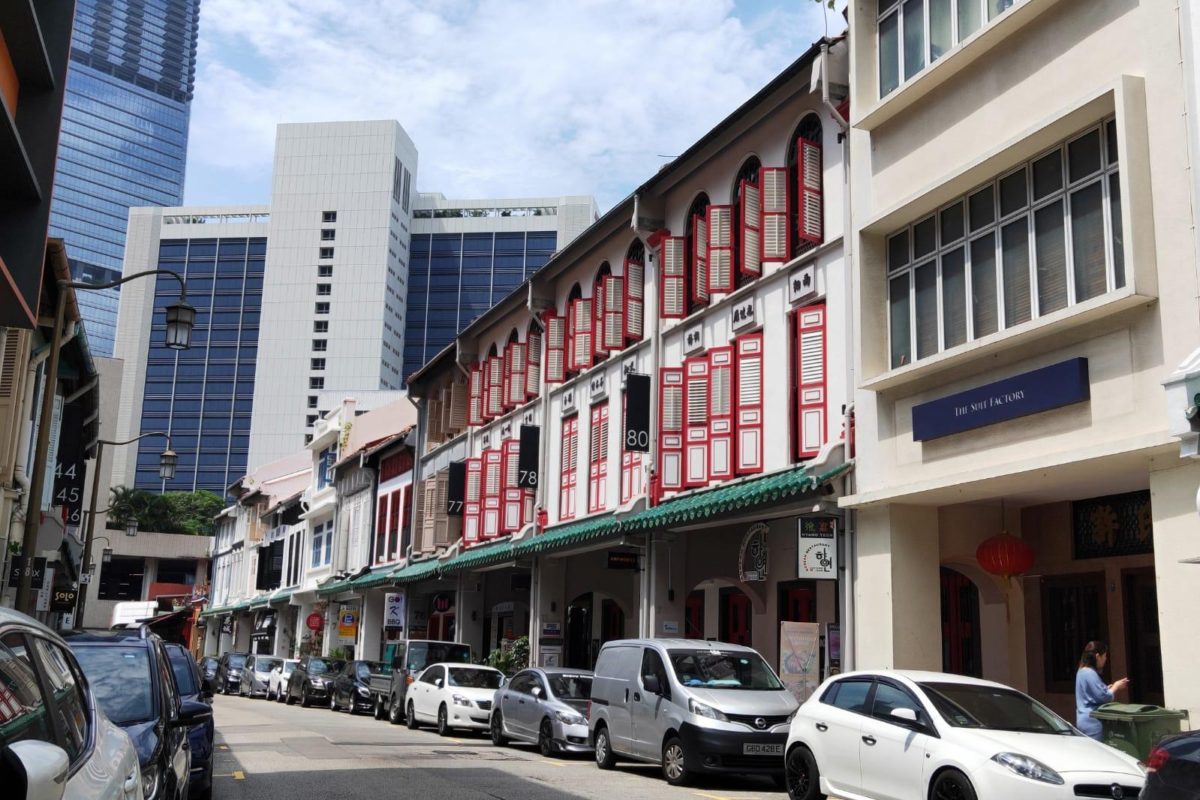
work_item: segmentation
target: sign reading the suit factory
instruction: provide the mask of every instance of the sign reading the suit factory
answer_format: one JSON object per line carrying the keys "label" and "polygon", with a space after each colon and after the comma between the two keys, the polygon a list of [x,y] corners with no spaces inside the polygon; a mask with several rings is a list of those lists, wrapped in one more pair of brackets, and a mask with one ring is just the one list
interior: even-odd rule
{"label": "sign reading the suit factory", "polygon": [[914,406],[912,413],[914,441],[926,441],[1088,400],[1090,393],[1087,358],[1079,357]]}

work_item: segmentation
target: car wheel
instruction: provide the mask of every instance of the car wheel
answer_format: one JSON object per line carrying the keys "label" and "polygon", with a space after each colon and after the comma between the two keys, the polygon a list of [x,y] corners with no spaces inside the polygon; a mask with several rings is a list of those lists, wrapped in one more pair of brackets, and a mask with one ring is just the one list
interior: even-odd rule
{"label": "car wheel", "polygon": [[490,728],[491,740],[494,746],[501,747],[506,746],[506,738],[503,731],[503,722],[501,714],[498,710],[492,716],[490,724]]}
{"label": "car wheel", "polygon": [[610,770],[614,768],[616,761],[615,755],[612,750],[610,738],[606,726],[602,725],[597,727],[594,737],[594,750],[596,763],[599,768],[603,770]]}
{"label": "car wheel", "polygon": [[388,714],[388,719],[390,724],[394,725],[398,725],[401,723],[403,716],[401,712],[399,700],[398,698],[393,698],[389,701]]}
{"label": "car wheel", "polygon": [[285,705],[289,706],[293,705],[295,701],[289,687],[284,699]]}
{"label": "car wheel", "polygon": [[819,770],[815,759],[810,750],[802,746],[796,746],[789,753],[785,761],[784,787],[790,800],[821,800],[825,796],[820,794]]}
{"label": "car wheel", "polygon": [[405,718],[406,727],[411,730],[417,730],[419,726],[412,701],[408,701]]}
{"label": "car wheel", "polygon": [[673,735],[664,745],[662,753],[662,769],[664,777],[669,784],[676,786],[685,785],[690,777],[686,765],[684,750],[681,739]]}
{"label": "car wheel", "polygon": [[301,690],[301,706],[305,708],[309,707],[311,703],[309,696],[308,688],[306,687]]}
{"label": "car wheel", "polygon": [[552,727],[549,719],[543,719],[539,729],[538,739],[537,743],[540,754],[544,757],[554,757],[555,753],[555,749],[553,739]]}
{"label": "car wheel", "polygon": [[376,721],[383,720],[387,715],[385,706],[381,696],[376,696],[374,711],[374,718]]}
{"label": "car wheel", "polygon": [[932,800],[976,800],[977,796],[970,782],[964,774],[955,770],[947,770],[937,776],[933,784],[931,794]]}
{"label": "car wheel", "polygon": [[450,736],[452,732],[448,722],[448,713],[447,708],[444,703],[439,709],[437,723],[437,731],[440,736]]}

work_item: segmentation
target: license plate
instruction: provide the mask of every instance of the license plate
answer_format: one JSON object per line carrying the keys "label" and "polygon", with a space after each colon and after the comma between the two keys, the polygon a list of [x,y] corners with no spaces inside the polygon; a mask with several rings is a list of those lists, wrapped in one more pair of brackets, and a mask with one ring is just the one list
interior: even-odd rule
{"label": "license plate", "polygon": [[748,743],[743,745],[743,754],[749,756],[756,756],[783,755],[783,744],[764,744]]}

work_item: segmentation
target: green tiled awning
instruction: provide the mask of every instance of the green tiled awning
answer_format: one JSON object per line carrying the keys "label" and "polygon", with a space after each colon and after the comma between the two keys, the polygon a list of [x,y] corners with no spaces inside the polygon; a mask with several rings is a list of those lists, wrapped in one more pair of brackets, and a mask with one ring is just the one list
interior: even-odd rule
{"label": "green tiled awning", "polygon": [[394,583],[409,583],[433,576],[439,571],[439,564],[437,559],[429,559],[429,560],[411,563],[389,575],[388,580]]}
{"label": "green tiled awning", "polygon": [[317,588],[315,593],[319,596],[327,596],[337,594],[350,588],[352,583],[350,580],[339,580]]}
{"label": "green tiled awning", "polygon": [[355,589],[362,589],[369,588],[389,582],[393,573],[396,571],[394,567],[390,565],[378,568],[350,582],[351,587]]}

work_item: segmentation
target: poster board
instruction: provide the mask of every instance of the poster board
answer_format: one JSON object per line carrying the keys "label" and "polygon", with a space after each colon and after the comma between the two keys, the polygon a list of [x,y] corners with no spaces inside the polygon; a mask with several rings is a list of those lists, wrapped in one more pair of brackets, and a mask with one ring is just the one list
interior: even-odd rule
{"label": "poster board", "polygon": [[802,703],[815,692],[821,681],[820,669],[821,653],[821,627],[820,623],[795,622],[785,621],[780,623],[779,675],[786,688],[791,692],[798,702]]}

